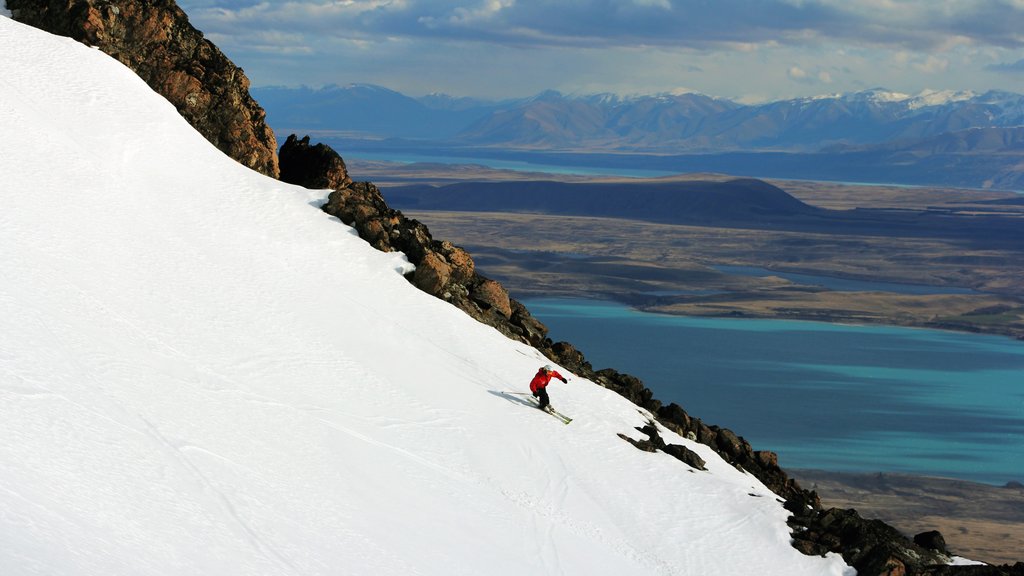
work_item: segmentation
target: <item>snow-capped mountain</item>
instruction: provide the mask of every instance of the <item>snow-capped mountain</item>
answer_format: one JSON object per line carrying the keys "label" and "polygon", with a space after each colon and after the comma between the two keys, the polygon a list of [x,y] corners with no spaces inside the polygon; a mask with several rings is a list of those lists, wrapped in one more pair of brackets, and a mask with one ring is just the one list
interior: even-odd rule
{"label": "snow-capped mountain", "polygon": [[253,94],[267,110],[268,120],[279,132],[298,131],[361,133],[373,137],[399,137],[419,139],[443,139],[452,137],[463,127],[491,113],[499,104],[434,94],[418,98],[413,98],[384,87],[368,84],[349,84],[344,86],[330,85],[318,88],[263,87],[251,90]]}
{"label": "snow-capped mountain", "polygon": [[666,454],[639,451],[618,436],[637,438],[648,420],[634,404],[580,377],[552,390],[553,402],[576,419],[569,427],[501,392],[522,391],[543,357],[409,285],[402,275],[411,266],[401,254],[374,251],[347,227],[318,209],[328,193],[291,186],[253,172],[222,155],[133,73],[100,52],[0,17],[0,46],[5,70],[0,92],[0,515],[0,573],[77,575],[502,574],[719,574],[840,575],[854,572],[837,555],[806,557],[792,547],[783,504],[757,480],[722,461],[712,449],[662,429],[663,438],[700,454],[708,471],[695,471]]}
{"label": "snow-capped mountain", "polygon": [[[529,98],[498,102],[462,101],[436,95],[419,98],[402,97],[404,103],[393,105],[395,93],[378,99],[364,98],[366,86],[317,90],[282,88],[253,90],[268,112],[268,121],[283,133],[309,131],[333,138],[344,133],[346,149],[456,157],[497,157],[514,160],[602,167],[607,160],[627,168],[676,172],[722,172],[743,176],[1016,189],[1024,187],[1021,150],[1012,145],[992,149],[991,143],[1019,141],[1016,134],[1024,123],[1024,95],[1005,92],[927,91],[913,96],[880,89],[746,105],[695,93],[621,97],[607,94],[572,96],[549,90]],[[955,146],[933,147],[936,141],[958,141]],[[978,129],[989,135],[982,141],[972,136]],[[972,142],[984,142],[984,147],[972,147]]]}
{"label": "snow-capped mountain", "polygon": [[688,151],[711,152],[771,150],[811,151],[838,145],[872,145],[913,138],[922,138],[970,128],[1011,128],[1024,124],[1024,96],[1007,92],[927,91],[912,96],[879,88],[854,93],[826,95],[746,105],[695,93],[624,96],[605,94],[572,96],[549,90],[529,98],[490,103],[432,95],[414,99],[383,88],[355,85],[320,89],[260,88],[253,92],[267,108],[272,123],[294,127],[302,124],[303,111],[315,110],[306,116],[318,118],[315,128],[347,126],[380,136],[447,140],[449,144],[468,144],[507,147],[579,148],[684,152]]}

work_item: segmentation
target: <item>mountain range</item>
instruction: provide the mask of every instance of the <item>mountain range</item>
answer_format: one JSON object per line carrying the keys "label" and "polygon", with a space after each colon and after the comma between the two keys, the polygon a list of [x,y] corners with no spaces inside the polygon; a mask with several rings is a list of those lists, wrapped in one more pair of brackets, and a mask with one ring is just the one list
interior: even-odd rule
{"label": "mountain range", "polygon": [[677,171],[719,171],[748,176],[884,181],[908,184],[934,184],[1013,189],[1024,187],[1024,145],[1020,136],[1024,119],[1024,95],[1006,92],[925,92],[914,96],[876,89],[853,93],[746,104],[694,93],[623,97],[609,94],[574,96],[548,91],[529,98],[487,101],[436,95],[414,98],[379,86],[355,84],[320,88],[259,87],[252,92],[267,110],[269,122],[279,132],[307,131],[347,136],[347,147],[414,151],[443,149],[454,155],[495,154],[515,155],[574,154],[595,159],[597,154],[615,154],[632,166]]}

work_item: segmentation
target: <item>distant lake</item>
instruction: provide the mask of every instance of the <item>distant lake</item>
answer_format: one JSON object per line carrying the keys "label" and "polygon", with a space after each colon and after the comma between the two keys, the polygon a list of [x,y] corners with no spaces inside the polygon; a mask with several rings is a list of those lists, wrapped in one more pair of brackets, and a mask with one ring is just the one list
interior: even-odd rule
{"label": "distant lake", "polygon": [[770,271],[764,268],[749,266],[721,265],[712,267],[717,270],[729,274],[759,277],[776,276],[801,285],[820,286],[835,291],[881,291],[912,295],[951,294],[976,294],[974,290],[967,288],[932,286],[915,284],[898,283],[856,280],[824,276]]}
{"label": "distant lake", "polygon": [[[575,299],[528,299],[523,302],[550,329],[553,339],[569,341],[582,350],[595,368],[609,367],[640,377],[663,403],[675,402],[706,423],[733,429],[758,449],[777,451],[783,468],[814,468],[833,471],[896,472],[958,478],[1000,485],[1012,480],[1024,482],[1024,343],[1002,337],[884,326],[854,326],[796,321],[692,318],[643,313],[615,303]],[[557,406],[558,389],[551,394]]]}
{"label": "distant lake", "polygon": [[[430,163],[460,165],[477,165],[495,169],[570,175],[619,176],[637,178],[653,178],[672,175],[678,173],[672,171],[615,167],[606,168],[590,166],[564,165],[531,162],[524,160],[512,160],[480,157],[458,156],[441,156],[409,153],[371,152],[354,150],[344,155],[345,161],[358,160],[395,162],[406,164],[417,163]],[[331,139],[325,139],[328,143]]]}
{"label": "distant lake", "polygon": [[473,164],[501,169],[562,174],[603,175],[633,177],[657,177],[684,173],[707,172],[754,178],[837,182],[852,185],[875,185],[905,187],[930,186],[948,186],[967,188],[980,186],[968,176],[961,177],[958,171],[928,171],[914,165],[880,164],[875,156],[865,157],[855,154],[837,154],[770,152],[734,152],[679,154],[664,154],[504,150],[487,148],[457,148],[423,144],[396,145],[326,137],[322,140],[341,152],[346,160],[357,159],[404,162],[428,162],[448,164]]}

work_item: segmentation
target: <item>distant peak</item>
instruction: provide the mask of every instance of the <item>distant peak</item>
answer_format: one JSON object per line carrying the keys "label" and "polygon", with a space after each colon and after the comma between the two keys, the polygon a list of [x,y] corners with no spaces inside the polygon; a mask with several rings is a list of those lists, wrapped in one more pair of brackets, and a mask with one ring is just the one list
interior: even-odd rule
{"label": "distant peak", "polygon": [[566,97],[560,92],[552,89],[548,89],[541,92],[529,99],[531,101],[545,101],[562,100]]}
{"label": "distant peak", "polygon": [[940,91],[934,90],[926,90],[911,98],[911,107],[914,108],[932,106],[939,106],[951,103],[969,100],[977,97],[977,94],[971,91],[964,91],[944,90]]}
{"label": "distant peak", "polygon": [[350,83],[341,87],[341,89],[350,90],[362,90],[366,91],[389,92],[395,92],[388,88],[378,85],[366,83]]}
{"label": "distant peak", "polygon": [[879,102],[898,102],[905,101],[913,97],[912,96],[901,92],[892,91],[884,88],[875,88],[855,93],[851,95],[854,99],[861,99]]}

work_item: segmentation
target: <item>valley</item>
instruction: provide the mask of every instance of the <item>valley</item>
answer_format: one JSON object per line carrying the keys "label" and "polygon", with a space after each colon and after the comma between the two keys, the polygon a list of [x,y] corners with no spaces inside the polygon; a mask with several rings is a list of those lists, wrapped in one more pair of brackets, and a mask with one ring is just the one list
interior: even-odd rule
{"label": "valley", "polygon": [[[1012,193],[920,187],[871,186],[793,181],[770,182],[801,203],[766,215],[764,205],[749,210],[734,197],[717,206],[667,206],[665,214],[612,217],[630,210],[592,199],[601,189],[611,196],[629,187],[627,191],[729,180],[717,174],[642,180],[576,176],[532,175],[467,166],[452,171],[438,165],[404,167],[378,163],[366,165],[355,162],[352,171],[355,177],[378,181],[391,205],[424,222],[438,238],[445,238],[468,249],[482,272],[502,282],[514,296],[566,296],[616,300],[646,311],[683,315],[794,319],[930,327],[1024,338],[1024,199]],[[575,212],[549,198],[563,184],[579,185],[591,201]],[[860,289],[831,289],[821,282],[793,282],[791,274],[862,281]],[[432,204],[422,186],[457,183],[468,191]],[[544,199],[544,207],[510,211],[519,190]],[[489,182],[502,182],[492,204],[484,199]],[[759,274],[737,273],[735,267],[760,268]],[[410,190],[421,191],[415,202],[407,197]],[[558,184],[540,185],[530,176]],[[650,206],[633,207],[639,215]]]}

